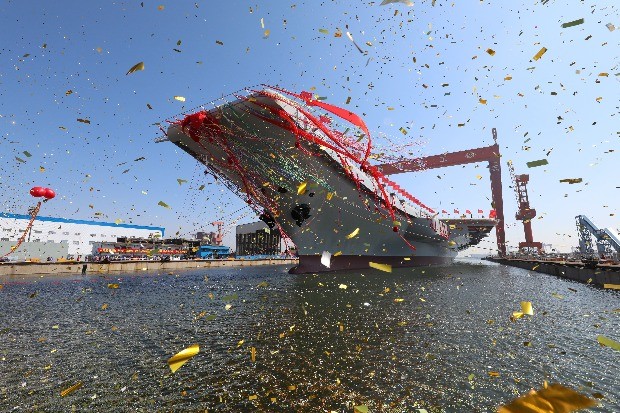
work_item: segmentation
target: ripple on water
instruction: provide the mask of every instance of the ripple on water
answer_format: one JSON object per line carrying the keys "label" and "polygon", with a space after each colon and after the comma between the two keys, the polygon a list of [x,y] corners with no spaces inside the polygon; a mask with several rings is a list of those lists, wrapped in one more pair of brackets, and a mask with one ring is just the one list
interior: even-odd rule
{"label": "ripple on water", "polygon": [[[590,411],[620,411],[619,354],[596,343],[598,333],[618,339],[620,313],[611,311],[620,307],[620,294],[519,269],[497,266],[459,263],[452,266],[417,269],[401,269],[389,274],[371,270],[313,275],[287,275],[285,267],[191,270],[174,275],[148,273],[108,276],[7,280],[0,294],[0,410],[15,411],[237,411],[281,412],[334,410],[350,412],[352,404],[368,404],[376,412],[396,412],[418,407],[434,412],[487,412],[546,381],[563,383],[585,394],[602,393],[601,406]],[[192,343],[199,343],[201,351],[173,375],[166,364],[167,359]],[[509,316],[520,308],[520,301],[532,301],[535,315],[511,322]],[[82,381],[83,387],[62,398],[60,391]],[[250,362],[250,347],[256,347],[256,363]],[[108,289],[108,283],[119,283],[119,289]]]}

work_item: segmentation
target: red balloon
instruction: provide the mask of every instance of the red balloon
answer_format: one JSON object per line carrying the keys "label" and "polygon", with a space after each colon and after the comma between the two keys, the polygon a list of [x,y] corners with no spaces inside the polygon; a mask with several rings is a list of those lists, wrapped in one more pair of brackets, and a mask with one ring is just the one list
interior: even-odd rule
{"label": "red balloon", "polygon": [[45,190],[45,188],[41,187],[34,187],[30,190],[30,194],[34,197],[40,197],[44,196]]}
{"label": "red balloon", "polygon": [[51,189],[49,188],[45,188],[44,191],[43,196],[47,199],[51,199],[55,197],[56,196],[55,192]]}

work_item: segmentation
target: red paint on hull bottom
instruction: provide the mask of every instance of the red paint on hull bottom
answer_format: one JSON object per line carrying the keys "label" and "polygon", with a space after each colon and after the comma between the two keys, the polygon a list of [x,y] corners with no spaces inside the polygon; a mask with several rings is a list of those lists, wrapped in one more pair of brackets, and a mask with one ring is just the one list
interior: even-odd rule
{"label": "red paint on hull bottom", "polygon": [[448,264],[453,263],[453,258],[449,257],[425,256],[413,256],[408,260],[401,256],[368,256],[348,255],[331,256],[331,266],[328,268],[321,264],[321,256],[317,255],[301,255],[299,258],[299,264],[288,271],[292,274],[299,274],[336,271],[343,270],[365,269],[370,268],[369,262],[388,264],[395,268],[402,267],[411,267]]}

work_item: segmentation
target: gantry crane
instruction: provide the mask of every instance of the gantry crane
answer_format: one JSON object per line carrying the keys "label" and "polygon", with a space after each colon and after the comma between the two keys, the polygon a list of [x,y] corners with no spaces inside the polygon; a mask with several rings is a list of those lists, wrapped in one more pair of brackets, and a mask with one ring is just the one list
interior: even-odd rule
{"label": "gantry crane", "polygon": [[[620,236],[612,228],[600,229],[594,225],[590,219],[584,215],[575,216],[579,239],[579,250],[583,257],[588,259],[593,258],[611,258],[620,254]],[[594,251],[594,245],[592,242],[592,236],[595,239],[597,252]]]}
{"label": "gantry crane", "polygon": [[508,166],[515,191],[518,210],[515,216],[516,219],[523,222],[525,238],[525,242],[519,242],[519,252],[525,252],[534,249],[539,253],[542,253],[543,249],[542,243],[533,241],[531,221],[536,215],[536,210],[531,208],[530,207],[527,189],[527,184],[529,181],[529,175],[525,174],[516,175],[513,166],[512,161],[508,161]]}
{"label": "gantry crane", "polygon": [[224,224],[224,222],[220,221],[216,221],[211,223],[211,225],[216,226],[217,226],[217,234],[213,237],[212,241],[211,241],[213,245],[222,245],[223,235],[222,229]]}
{"label": "gantry crane", "polygon": [[378,169],[385,175],[389,175],[407,172],[411,172],[451,166],[482,162],[488,162],[488,166],[490,173],[492,200],[492,205],[495,211],[495,218],[497,221],[496,230],[496,234],[498,254],[502,257],[506,255],[504,220],[501,176],[500,149],[497,140],[497,130],[493,128],[492,133],[494,144],[490,146],[449,153],[447,153],[393,163],[378,165]]}

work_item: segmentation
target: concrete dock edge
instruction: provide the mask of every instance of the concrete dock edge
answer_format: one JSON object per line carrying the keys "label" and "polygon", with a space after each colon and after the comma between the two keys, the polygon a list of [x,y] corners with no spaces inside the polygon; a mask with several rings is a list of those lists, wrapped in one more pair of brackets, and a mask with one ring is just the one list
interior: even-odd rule
{"label": "concrete dock edge", "polygon": [[581,263],[577,262],[549,261],[545,261],[525,259],[512,259],[491,257],[484,260],[504,265],[521,268],[527,270],[552,275],[558,277],[580,282],[593,284],[601,287],[605,284],[620,284],[620,267],[608,265],[600,265],[594,268],[589,268]]}
{"label": "concrete dock edge", "polygon": [[[18,263],[0,263],[0,276],[31,275],[79,274],[103,274],[121,272],[133,273],[143,271],[170,271],[199,268],[243,267],[273,265],[297,265],[298,259],[276,259],[242,260],[194,260],[172,261],[130,261],[103,263],[95,262],[82,262]],[[82,271],[86,265],[86,272]]]}

